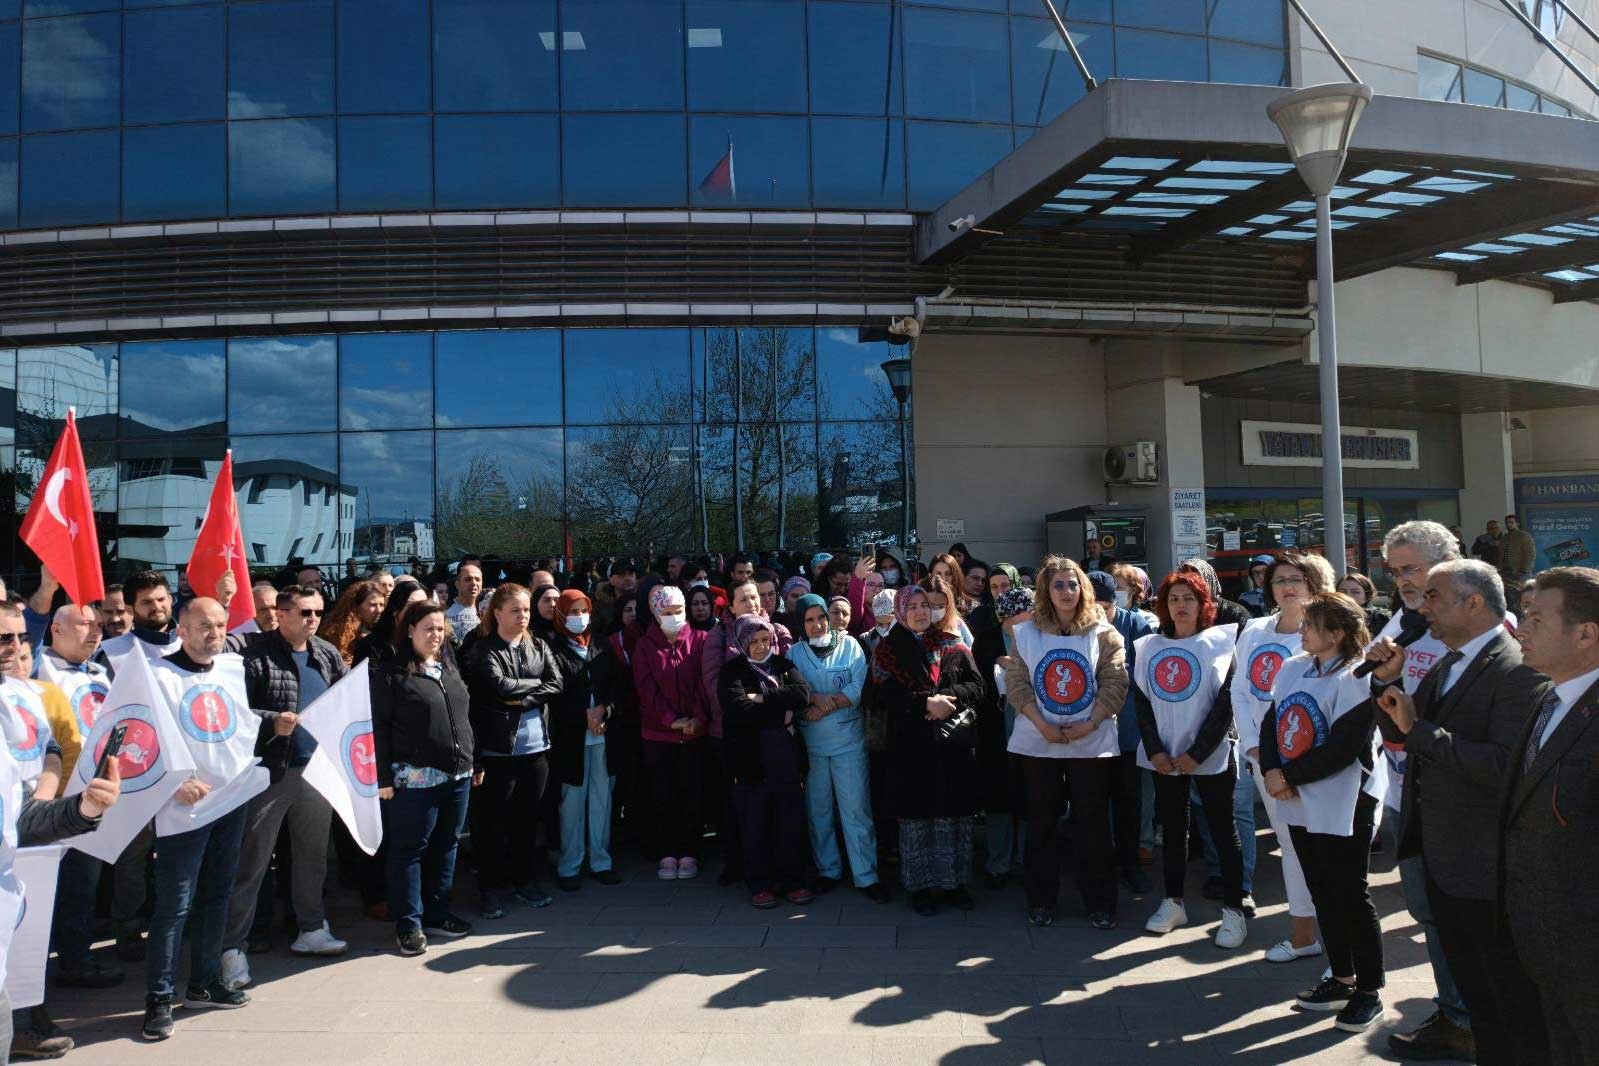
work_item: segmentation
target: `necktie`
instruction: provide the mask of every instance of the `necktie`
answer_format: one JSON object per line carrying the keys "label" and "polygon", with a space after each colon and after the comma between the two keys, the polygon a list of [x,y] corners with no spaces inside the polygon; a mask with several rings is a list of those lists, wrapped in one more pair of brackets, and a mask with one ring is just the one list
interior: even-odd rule
{"label": "necktie", "polygon": [[1542,738],[1550,720],[1560,701],[1557,691],[1552,687],[1540,703],[1539,711],[1523,757],[1522,770],[1524,775],[1530,770],[1541,748]]}
{"label": "necktie", "polygon": [[1437,698],[1441,701],[1448,683],[1450,674],[1453,669],[1464,657],[1460,651],[1453,650],[1446,653],[1436,668],[1437,678],[1434,690],[1437,694]]}

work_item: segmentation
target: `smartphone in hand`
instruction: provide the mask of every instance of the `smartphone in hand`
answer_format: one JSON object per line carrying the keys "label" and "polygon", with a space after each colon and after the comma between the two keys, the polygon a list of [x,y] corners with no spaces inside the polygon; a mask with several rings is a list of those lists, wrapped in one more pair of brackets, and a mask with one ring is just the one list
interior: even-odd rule
{"label": "smartphone in hand", "polygon": [[107,777],[111,761],[117,757],[124,742],[129,725],[125,721],[117,724],[113,728],[108,736],[95,770],[94,777],[103,779]]}

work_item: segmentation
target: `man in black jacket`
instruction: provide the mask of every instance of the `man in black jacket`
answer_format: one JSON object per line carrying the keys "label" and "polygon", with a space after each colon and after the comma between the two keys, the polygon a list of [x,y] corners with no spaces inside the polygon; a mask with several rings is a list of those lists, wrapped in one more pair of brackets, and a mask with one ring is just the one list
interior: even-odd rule
{"label": "man in black jacket", "polygon": [[1497,801],[1508,779],[1513,750],[1524,727],[1543,677],[1522,664],[1521,649],[1504,627],[1505,593],[1495,569],[1478,560],[1453,560],[1431,569],[1421,610],[1433,635],[1450,650],[1423,679],[1412,699],[1400,683],[1406,655],[1398,645],[1386,638],[1373,645],[1367,657],[1381,664],[1373,675],[1379,726],[1388,742],[1403,745],[1409,758],[1399,822],[1399,859],[1421,854],[1425,871],[1427,895],[1447,960],[1471,1015],[1478,1062],[1490,1066],[1543,1060],[1523,1058],[1528,1046],[1512,1007],[1520,994],[1505,965],[1506,944],[1495,934],[1494,835],[1486,829],[1497,819]]}
{"label": "man in black jacket", "polygon": [[1571,567],[1542,572],[1520,631],[1525,663],[1548,675],[1550,682],[1529,703],[1529,725],[1511,749],[1511,766],[1502,814],[1499,878],[1501,908],[1517,960],[1536,985],[1536,995],[1522,1003],[1514,1020],[1520,1036],[1547,1033],[1544,1062],[1557,1066],[1599,1063],[1599,987],[1593,979],[1593,961],[1599,949],[1599,922],[1593,904],[1594,885],[1599,882],[1599,852],[1594,846],[1599,814],[1599,570]]}
{"label": "man in black jacket", "polygon": [[266,720],[255,749],[272,776],[273,784],[251,802],[229,905],[222,962],[224,983],[234,989],[247,987],[251,980],[245,955],[263,881],[284,822],[288,822],[292,855],[292,901],[300,933],[289,949],[296,954],[323,956],[343,954],[348,945],[330,933],[322,902],[332,809],[325,798],[303,780],[303,771],[316,747],[308,732],[297,728],[298,715],[348,671],[335,646],[315,636],[323,612],[323,597],[315,588],[293,585],[277,593],[278,629],[260,635],[244,653],[245,681],[251,707]]}

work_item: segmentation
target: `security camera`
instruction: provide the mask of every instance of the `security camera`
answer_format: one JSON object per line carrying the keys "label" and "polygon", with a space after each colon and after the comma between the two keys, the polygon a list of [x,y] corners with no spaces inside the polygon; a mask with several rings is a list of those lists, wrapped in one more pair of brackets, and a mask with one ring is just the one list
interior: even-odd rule
{"label": "security camera", "polygon": [[975,216],[970,214],[953,220],[948,223],[949,230],[953,233],[959,233],[966,229],[975,225]]}

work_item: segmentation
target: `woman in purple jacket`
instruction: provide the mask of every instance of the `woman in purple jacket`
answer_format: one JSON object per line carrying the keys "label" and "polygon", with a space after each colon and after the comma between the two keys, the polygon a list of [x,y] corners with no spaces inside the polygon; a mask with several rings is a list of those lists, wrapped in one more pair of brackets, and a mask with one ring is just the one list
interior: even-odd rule
{"label": "woman in purple jacket", "polygon": [[675,587],[662,584],[650,589],[648,607],[657,624],[646,627],[633,656],[634,679],[640,710],[643,757],[653,797],[660,880],[690,879],[698,875],[698,854],[702,825],[703,750],[710,717],[701,674],[701,662],[707,635],[688,626],[683,593]]}

